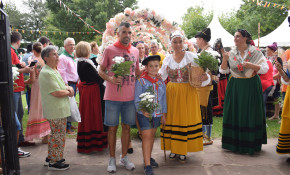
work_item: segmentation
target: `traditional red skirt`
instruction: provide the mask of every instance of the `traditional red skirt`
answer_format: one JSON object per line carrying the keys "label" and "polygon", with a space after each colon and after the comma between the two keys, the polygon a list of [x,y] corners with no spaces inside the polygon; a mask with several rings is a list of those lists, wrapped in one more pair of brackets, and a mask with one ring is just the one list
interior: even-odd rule
{"label": "traditional red skirt", "polygon": [[92,83],[80,82],[78,87],[80,94],[80,100],[79,109],[81,116],[81,122],[78,126],[77,143],[77,152],[88,153],[94,151],[102,151],[103,149],[108,147],[107,132],[104,132],[103,126],[101,101],[100,90],[98,83]]}
{"label": "traditional red skirt", "polygon": [[224,100],[227,84],[227,79],[221,79],[223,80],[219,80],[218,85],[218,105],[213,107],[213,116],[222,116],[223,114],[223,110]]}

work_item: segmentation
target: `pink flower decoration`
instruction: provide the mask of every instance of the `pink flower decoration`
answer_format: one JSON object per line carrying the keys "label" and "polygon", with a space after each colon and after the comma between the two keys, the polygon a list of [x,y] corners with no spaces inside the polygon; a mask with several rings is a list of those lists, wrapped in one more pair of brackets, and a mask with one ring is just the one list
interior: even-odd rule
{"label": "pink flower decoration", "polygon": [[243,71],[243,67],[241,63],[237,65],[239,71]]}

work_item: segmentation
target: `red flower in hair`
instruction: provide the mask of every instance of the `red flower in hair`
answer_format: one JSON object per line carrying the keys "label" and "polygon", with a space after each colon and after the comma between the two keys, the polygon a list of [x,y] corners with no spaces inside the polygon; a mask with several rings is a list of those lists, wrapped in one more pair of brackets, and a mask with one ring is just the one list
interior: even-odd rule
{"label": "red flower in hair", "polygon": [[243,67],[241,63],[237,65],[238,69],[240,72],[243,71]]}

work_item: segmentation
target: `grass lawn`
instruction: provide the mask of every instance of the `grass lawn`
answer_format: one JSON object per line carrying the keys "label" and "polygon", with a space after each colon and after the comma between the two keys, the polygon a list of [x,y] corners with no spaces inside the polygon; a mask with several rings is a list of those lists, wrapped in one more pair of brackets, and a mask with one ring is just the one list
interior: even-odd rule
{"label": "grass lawn", "polygon": [[[267,120],[267,126],[268,124],[267,131],[267,137],[270,138],[277,138],[279,135],[280,125],[277,120],[275,120],[271,121]],[[220,138],[221,138],[222,134],[222,123],[223,118],[221,117],[214,117],[213,120],[213,128],[212,135],[213,139]],[[25,95],[22,95],[22,100],[24,108],[24,112],[23,123],[23,128],[25,134],[26,129],[28,116],[26,106],[26,100]],[[133,138],[137,138],[137,131],[139,131],[135,128],[132,128],[131,131],[131,137]],[[121,134],[121,126],[119,126],[117,134],[119,138]],[[76,135],[67,135],[67,138],[76,138]],[[156,135],[156,137],[159,137],[160,135],[160,131],[158,128]],[[73,122],[73,126],[77,126],[77,122]],[[77,94],[76,99],[76,101],[79,101],[79,97]]]}

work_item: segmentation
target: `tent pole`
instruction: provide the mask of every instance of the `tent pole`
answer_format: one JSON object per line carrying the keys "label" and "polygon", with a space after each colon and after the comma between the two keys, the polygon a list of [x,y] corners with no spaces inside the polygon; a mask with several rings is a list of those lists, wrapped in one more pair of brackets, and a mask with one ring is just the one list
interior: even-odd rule
{"label": "tent pole", "polygon": [[260,39],[260,21],[258,24],[258,47],[259,49]]}

